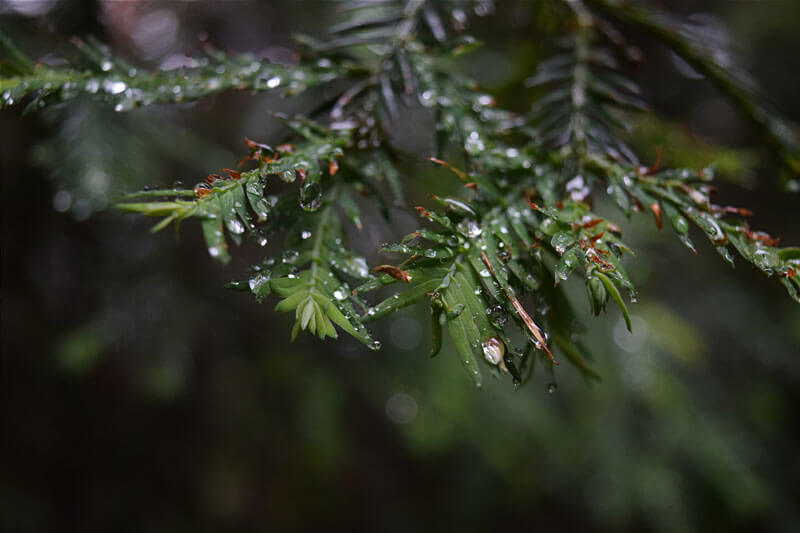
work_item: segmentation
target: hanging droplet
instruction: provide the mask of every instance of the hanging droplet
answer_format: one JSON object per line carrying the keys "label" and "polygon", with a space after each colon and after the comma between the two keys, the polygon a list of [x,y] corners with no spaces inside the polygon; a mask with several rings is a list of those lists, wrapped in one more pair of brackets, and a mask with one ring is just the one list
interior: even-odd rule
{"label": "hanging droplet", "polygon": [[321,206],[322,200],[322,191],[321,186],[317,183],[312,183],[301,188],[299,195],[300,196],[299,201],[302,208],[307,211],[315,211]]}
{"label": "hanging droplet", "polygon": [[502,328],[507,321],[508,316],[505,310],[502,305],[498,304],[487,308],[486,312],[489,320],[494,326],[498,328]]}
{"label": "hanging droplet", "polygon": [[256,292],[263,286],[270,281],[270,277],[260,273],[259,274],[251,278],[248,283],[249,287],[252,292]]}
{"label": "hanging droplet", "polygon": [[558,387],[558,385],[554,382],[552,382],[547,385],[547,390],[548,394],[552,394],[556,392]]}
{"label": "hanging droplet", "polygon": [[482,343],[482,349],[486,360],[493,365],[498,365],[503,361],[503,357],[505,353],[505,346],[502,340],[497,337],[492,337]]}
{"label": "hanging droplet", "polygon": [[265,233],[261,230],[257,230],[253,232],[255,239],[259,246],[266,246],[268,243],[268,239]]}

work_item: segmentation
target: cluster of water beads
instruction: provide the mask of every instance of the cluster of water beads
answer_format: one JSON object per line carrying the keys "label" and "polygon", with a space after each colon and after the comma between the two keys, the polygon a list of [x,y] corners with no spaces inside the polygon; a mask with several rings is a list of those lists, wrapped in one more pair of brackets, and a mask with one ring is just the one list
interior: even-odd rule
{"label": "cluster of water beads", "polygon": [[[341,76],[332,63],[290,68],[245,56],[227,58],[220,54],[215,60],[223,63],[214,64],[207,58],[185,60],[179,68],[170,68],[166,64],[162,70],[151,73],[139,73],[136,68],[124,66],[108,57],[97,59],[95,73],[59,68],[46,68],[22,81],[11,90],[3,91],[2,106],[10,106],[25,95],[41,90],[48,94],[49,100],[61,101],[73,98],[81,93],[99,96],[113,104],[116,111],[128,111],[137,107],[158,102],[177,102],[196,99],[221,90],[250,88],[256,90],[272,90],[284,88],[296,93],[309,87],[331,81]],[[55,81],[41,81],[50,78]],[[102,55],[108,51],[98,51]]]}
{"label": "cluster of water beads", "polygon": [[481,235],[483,230],[478,223],[474,220],[470,218],[466,218],[457,224],[457,229],[468,238],[475,238]]}
{"label": "cluster of water beads", "polygon": [[570,197],[573,201],[582,202],[586,200],[591,193],[591,189],[585,178],[581,175],[577,175],[566,183],[566,191],[569,193]]}

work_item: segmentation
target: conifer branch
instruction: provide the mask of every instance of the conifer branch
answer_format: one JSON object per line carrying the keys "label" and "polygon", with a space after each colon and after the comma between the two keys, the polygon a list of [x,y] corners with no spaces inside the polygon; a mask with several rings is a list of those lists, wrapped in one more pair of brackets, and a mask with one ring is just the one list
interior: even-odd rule
{"label": "conifer branch", "polygon": [[281,65],[267,62],[246,54],[230,57],[219,51],[209,48],[207,57],[190,60],[189,66],[168,70],[143,71],[126,63],[98,44],[86,43],[76,39],[74,43],[82,55],[84,67],[53,67],[40,63],[30,68],[33,63],[18,51],[14,55],[18,63],[26,66],[15,75],[0,79],[0,104],[4,108],[31,97],[26,110],[33,111],[57,103],[83,96],[112,105],[116,111],[126,111],[153,104],[186,102],[231,89],[259,91],[283,90],[285,94],[294,94],[348,75],[348,66],[328,64]]}
{"label": "conifer branch", "polygon": [[[660,229],[666,217],[683,243],[691,249],[690,223],[700,228],[725,260],[733,265],[732,249],[768,276],[777,276],[795,301],[800,301],[800,248],[779,248],[777,240],[745,223],[748,209],[712,204],[712,169],[663,169],[643,166],[616,133],[629,126],[626,111],[647,109],[636,85],[623,75],[618,61],[603,45],[605,18],[636,25],[666,42],[736,99],[752,103],[750,90],[739,83],[712,65],[668,24],[636,8],[604,0],[568,0],[568,27],[572,28],[563,52],[541,63],[528,85],[545,88],[531,115],[521,117],[496,107],[494,98],[453,68],[454,59],[474,48],[474,40],[457,34],[467,22],[459,16],[446,25],[448,3],[415,0],[404,2],[365,2],[349,12],[347,20],[333,28],[327,42],[305,38],[306,50],[300,65],[272,65],[248,57],[230,58],[217,53],[179,71],[136,72],[95,45],[83,46],[90,68],[58,69],[29,63],[12,52],[14,76],[0,81],[6,106],[32,94],[34,108],[85,93],[124,111],[138,105],[196,98],[229,88],[298,90],[336,80],[344,81],[332,100],[286,122],[294,136],[275,148],[248,140],[249,152],[242,163],[255,162],[257,168],[216,172],[194,187],[143,191],[121,198],[118,208],[125,212],[161,218],[154,231],[190,218],[198,218],[211,256],[225,263],[230,259],[229,241],[240,245],[247,233],[261,246],[281,238],[284,245],[252,267],[248,280],[230,284],[262,300],[274,293],[280,300],[275,309],[296,314],[292,338],[305,329],[321,338],[338,337],[337,327],[375,350],[379,346],[364,325],[426,300],[430,307],[433,356],[440,352],[444,330],[449,333],[462,364],[479,387],[485,370],[521,385],[538,363],[551,372],[561,359],[569,361],[588,378],[598,378],[574,333],[574,311],[561,289],[566,280],[582,278],[590,311],[598,316],[613,300],[629,330],[633,326],[625,299],[636,301],[637,293],[624,264],[632,254],[615,222],[597,215],[593,208],[597,195],[606,193],[625,216],[648,211]],[[389,203],[379,191],[387,185],[394,205],[402,205],[405,181],[388,135],[404,108],[427,107],[436,120],[436,149],[431,161],[464,184],[461,194],[435,197],[415,210],[429,224],[380,250],[397,259],[369,270],[366,261],[348,247],[344,226],[348,221],[360,231],[364,217],[354,195],[365,195],[386,217]],[[372,305],[365,298],[388,285],[398,290]],[[774,138],[791,154],[791,142],[773,131]],[[763,109],[749,103],[752,116],[763,119]],[[764,122],[764,127],[774,129],[777,122]]]}

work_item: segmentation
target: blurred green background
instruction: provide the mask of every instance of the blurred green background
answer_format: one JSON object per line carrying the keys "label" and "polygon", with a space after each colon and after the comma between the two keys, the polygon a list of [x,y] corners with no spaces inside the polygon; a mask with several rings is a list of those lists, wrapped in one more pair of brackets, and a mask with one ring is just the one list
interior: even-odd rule
{"label": "blurred green background", "polygon": [[[114,193],[181,180],[191,185],[213,170],[236,162],[244,151],[243,136],[271,143],[281,141],[281,126],[266,110],[302,111],[318,94],[286,100],[270,95],[226,93],[200,102],[121,113],[80,101],[22,118],[18,107],[0,112],[0,154],[2,181],[2,353],[0,391],[0,529],[11,532],[348,530],[361,531],[501,530],[624,531],[796,531],[800,520],[800,416],[800,311],[776,282],[743,265],[731,271],[699,234],[697,257],[642,217],[622,226],[638,257],[628,265],[640,289],[640,302],[632,306],[634,334],[627,333],[616,309],[592,319],[578,279],[567,282],[603,382],[587,383],[567,364],[514,392],[509,382],[492,382],[476,391],[450,351],[428,360],[428,309],[412,308],[375,326],[385,348],[374,354],[349,339],[324,343],[305,336],[289,343],[290,318],[221,287],[260,255],[246,245],[225,269],[208,260],[198,228],[186,223],[178,242],[170,232],[149,235],[149,222],[103,210]],[[55,62],[68,51],[68,37],[94,35],[140,65],[170,68],[203,51],[199,36],[223,49],[291,62],[293,31],[319,36],[338,16],[335,2],[190,2],[6,0],[0,4],[0,28],[34,58]],[[783,244],[800,244],[799,198],[780,192],[775,165],[741,117],[706,82],[653,42],[641,40],[645,61],[630,68],[661,119],[640,119],[631,139],[647,162],[661,145],[669,163],[698,166],[717,160],[723,173],[719,201],[754,208],[753,226],[783,237]],[[768,100],[789,119],[800,120],[800,31],[800,3],[670,1],[666,7],[725,39],[725,34]],[[494,14],[471,20],[470,30],[488,43],[463,64],[503,105],[524,112],[537,94],[520,88],[561,30],[552,15],[555,4],[543,1],[500,1]],[[415,227],[416,219],[397,210],[390,222],[374,217],[356,239],[365,253]],[[449,187],[420,160],[410,158],[409,201],[425,204],[426,180],[439,190]],[[419,127],[395,131],[398,143],[419,148]],[[601,204],[601,213],[623,218]]]}

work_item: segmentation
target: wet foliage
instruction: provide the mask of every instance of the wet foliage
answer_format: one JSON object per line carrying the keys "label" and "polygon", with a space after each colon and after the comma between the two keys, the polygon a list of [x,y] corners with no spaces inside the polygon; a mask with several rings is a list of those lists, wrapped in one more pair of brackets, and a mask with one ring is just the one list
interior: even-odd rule
{"label": "wet foliage", "polygon": [[[763,272],[780,280],[794,300],[800,302],[800,248],[780,248],[778,239],[747,225],[748,209],[712,203],[714,169],[661,168],[659,160],[646,166],[621,138],[631,121],[629,113],[647,111],[639,87],[624,75],[622,63],[639,59],[623,32],[630,24],[656,37],[718,84],[756,121],[791,172],[797,172],[796,143],[788,128],[755,101],[752,90],[732,75],[698,39],[647,11],[632,10],[625,3],[570,0],[558,12],[565,29],[561,52],[541,62],[527,85],[542,93],[530,114],[518,115],[496,107],[494,97],[454,67],[460,59],[479,45],[465,33],[467,13],[459,2],[364,2],[345,12],[346,19],[322,39],[300,38],[298,64],[282,65],[209,51],[209,56],[178,70],[143,72],[108,54],[101,45],[77,43],[84,64],[66,68],[33,63],[6,42],[11,59],[0,87],[4,107],[22,102],[34,110],[82,95],[108,103],[118,112],[152,104],[181,102],[232,89],[298,91],[323,84],[335,94],[307,113],[282,118],[290,133],[277,147],[247,139],[249,151],[236,169],[217,170],[195,186],[141,191],[121,198],[116,206],[124,212],[161,218],[154,230],[198,218],[210,256],[226,264],[231,258],[230,242],[239,245],[247,235],[261,246],[282,237],[281,247],[251,267],[248,279],[231,283],[231,288],[251,292],[260,301],[273,294],[280,299],[276,309],[296,314],[292,338],[305,329],[321,338],[338,337],[337,327],[371,348],[380,348],[364,325],[424,300],[431,307],[432,355],[437,355],[446,329],[468,373],[480,387],[485,370],[520,386],[540,364],[547,372],[566,359],[589,378],[599,378],[574,328],[575,314],[561,287],[569,278],[582,277],[589,308],[597,316],[613,301],[630,331],[632,324],[626,301],[635,301],[638,295],[624,264],[635,254],[623,241],[619,223],[596,212],[595,205],[608,198],[626,218],[641,212],[660,228],[668,223],[681,241],[694,252],[689,228],[698,227],[728,264],[734,265],[733,251]],[[431,196],[426,205],[405,206],[407,170],[397,163],[401,152],[389,135],[405,111],[420,107],[433,116],[436,142],[432,152],[416,155],[442,167],[442,178],[463,186],[459,195]],[[380,250],[394,260],[371,269],[349,243],[347,225],[362,232],[361,197],[384,214],[392,206],[415,210],[427,225]],[[381,301],[371,293],[387,286],[397,290]],[[495,7],[481,1],[472,11],[487,16]]]}
{"label": "wet foliage", "polygon": [[0,79],[0,101],[5,108],[27,98],[26,110],[32,111],[82,96],[112,105],[115,111],[129,111],[139,107],[162,103],[177,103],[190,101],[231,89],[259,91],[280,90],[293,94],[336,79],[346,74],[346,70],[335,72],[329,63],[302,65],[279,65],[260,60],[251,55],[231,56],[209,47],[206,57],[189,60],[187,66],[166,70],[146,71],[129,64],[123,59],[110,53],[107,47],[95,42],[85,43],[77,39],[73,41],[77,53],[72,67],[54,66],[41,63],[35,65],[18,51],[7,40],[3,39],[11,59],[4,65],[7,75]]}

